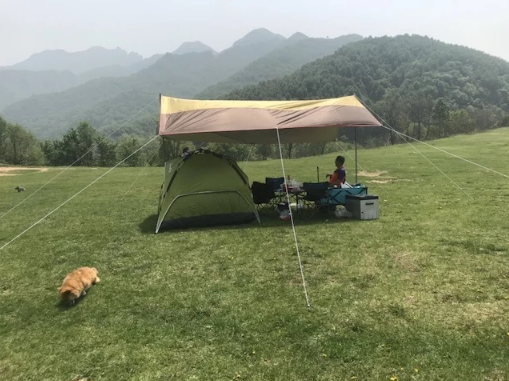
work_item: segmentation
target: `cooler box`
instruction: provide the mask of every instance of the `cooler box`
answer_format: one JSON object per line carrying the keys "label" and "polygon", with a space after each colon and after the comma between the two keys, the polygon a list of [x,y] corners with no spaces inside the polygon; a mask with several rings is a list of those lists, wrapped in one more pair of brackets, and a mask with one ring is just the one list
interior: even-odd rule
{"label": "cooler box", "polygon": [[354,218],[364,220],[377,219],[379,216],[379,203],[378,196],[374,195],[346,195],[346,202],[345,206],[348,211],[351,212]]}

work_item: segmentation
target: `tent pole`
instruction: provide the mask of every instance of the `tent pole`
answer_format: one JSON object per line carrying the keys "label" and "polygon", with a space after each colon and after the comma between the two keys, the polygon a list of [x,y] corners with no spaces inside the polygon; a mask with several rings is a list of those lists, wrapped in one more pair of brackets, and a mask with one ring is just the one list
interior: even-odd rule
{"label": "tent pole", "polygon": [[359,183],[358,182],[357,175],[358,175],[357,162],[357,128],[354,128],[354,133],[355,151],[355,184]]}

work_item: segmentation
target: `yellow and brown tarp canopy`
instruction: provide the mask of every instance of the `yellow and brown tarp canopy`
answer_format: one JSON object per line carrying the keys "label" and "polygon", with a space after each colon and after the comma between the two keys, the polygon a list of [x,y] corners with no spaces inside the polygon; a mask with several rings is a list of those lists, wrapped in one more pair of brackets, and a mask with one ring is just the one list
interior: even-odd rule
{"label": "yellow and brown tarp canopy", "polygon": [[356,96],[349,96],[331,99],[296,101],[238,101],[216,100],[191,100],[160,96],[160,116],[159,135],[167,136],[175,140],[183,140],[226,143],[251,143],[278,144],[278,130],[281,143],[322,142],[335,140],[341,127],[362,127],[381,126],[380,122],[369,112]]}

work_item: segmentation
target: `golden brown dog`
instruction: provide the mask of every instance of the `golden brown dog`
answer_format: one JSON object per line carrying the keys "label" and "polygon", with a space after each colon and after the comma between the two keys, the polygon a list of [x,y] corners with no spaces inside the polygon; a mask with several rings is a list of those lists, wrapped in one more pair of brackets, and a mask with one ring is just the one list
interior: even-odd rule
{"label": "golden brown dog", "polygon": [[62,285],[58,290],[63,301],[69,304],[74,304],[76,300],[82,295],[86,295],[86,291],[94,285],[100,282],[96,268],[86,267],[81,267],[70,272],[64,279]]}

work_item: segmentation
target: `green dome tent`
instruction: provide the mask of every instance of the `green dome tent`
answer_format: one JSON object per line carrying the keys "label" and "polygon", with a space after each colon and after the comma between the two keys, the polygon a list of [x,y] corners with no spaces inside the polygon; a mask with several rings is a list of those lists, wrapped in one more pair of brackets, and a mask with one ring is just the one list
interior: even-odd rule
{"label": "green dome tent", "polygon": [[199,150],[186,157],[174,159],[166,163],[163,183],[160,190],[158,217],[156,233],[161,229],[233,224],[249,222],[259,218],[252,198],[247,175],[241,170],[233,159],[205,150]]}

